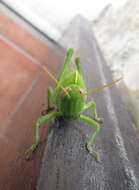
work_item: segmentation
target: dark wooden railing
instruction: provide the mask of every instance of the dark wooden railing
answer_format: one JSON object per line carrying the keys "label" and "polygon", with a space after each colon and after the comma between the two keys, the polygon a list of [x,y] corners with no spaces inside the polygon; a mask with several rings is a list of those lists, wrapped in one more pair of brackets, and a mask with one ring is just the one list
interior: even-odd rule
{"label": "dark wooden railing", "polygon": [[[95,149],[100,153],[102,160],[101,164],[96,162],[94,158],[86,151],[85,144],[86,140],[92,129],[81,122],[77,121],[70,123],[61,123],[61,127],[57,129],[54,127],[48,139],[43,157],[40,175],[38,181],[37,190],[72,190],[70,189],[79,190],[135,190],[139,189],[139,141],[136,132],[133,128],[133,124],[129,115],[123,103],[119,92],[115,85],[91,95],[90,94],[88,101],[93,99],[97,104],[98,115],[104,118],[104,122],[101,126],[101,131],[98,135],[95,141]],[[67,47],[71,47],[75,49],[75,55],[80,56],[88,89],[92,89],[100,86],[112,80],[112,76],[98,45],[92,31],[92,25],[82,17],[78,16],[73,21],[64,34],[62,39],[60,41]],[[91,110],[88,110],[85,115],[91,115]]]}

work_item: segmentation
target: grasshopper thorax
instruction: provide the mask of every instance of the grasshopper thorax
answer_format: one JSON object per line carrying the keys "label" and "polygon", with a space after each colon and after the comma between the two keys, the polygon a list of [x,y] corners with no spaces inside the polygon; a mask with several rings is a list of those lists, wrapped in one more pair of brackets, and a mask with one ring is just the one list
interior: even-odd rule
{"label": "grasshopper thorax", "polygon": [[62,113],[63,117],[69,120],[69,119],[72,120],[78,119],[78,118],[80,115],[82,109],[84,105],[84,98],[83,89],[80,88],[76,85],[72,85],[68,87],[66,87],[66,89],[68,93],[67,95],[65,92],[61,92],[60,110]]}

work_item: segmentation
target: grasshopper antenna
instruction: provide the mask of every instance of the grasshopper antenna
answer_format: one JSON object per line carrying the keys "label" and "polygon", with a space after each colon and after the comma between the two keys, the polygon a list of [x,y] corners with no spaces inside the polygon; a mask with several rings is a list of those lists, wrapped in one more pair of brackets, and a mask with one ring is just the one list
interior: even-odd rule
{"label": "grasshopper antenna", "polygon": [[94,89],[90,91],[86,91],[84,94],[84,95],[88,95],[92,93],[96,92],[102,89],[110,86],[117,82],[118,82],[124,78],[122,77],[119,78],[110,82],[109,83],[102,86],[98,88]]}
{"label": "grasshopper antenna", "polygon": [[51,72],[49,72],[46,66],[41,65],[42,68],[50,77],[57,85],[61,87],[61,89],[65,92],[68,97],[69,95],[68,91],[63,87],[63,86],[56,78]]}

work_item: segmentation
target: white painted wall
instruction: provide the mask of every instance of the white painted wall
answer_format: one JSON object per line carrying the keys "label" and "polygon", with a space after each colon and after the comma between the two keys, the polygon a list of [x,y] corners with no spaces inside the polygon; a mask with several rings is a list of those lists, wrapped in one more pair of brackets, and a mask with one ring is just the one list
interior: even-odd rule
{"label": "white painted wall", "polygon": [[59,39],[61,33],[69,23],[75,15],[80,14],[87,18],[87,19],[92,20],[96,17],[107,4],[112,3],[115,8],[116,8],[123,5],[126,0],[4,0],[4,1],[30,21],[40,29],[44,32],[50,35],[50,37],[55,39],[55,40]]}

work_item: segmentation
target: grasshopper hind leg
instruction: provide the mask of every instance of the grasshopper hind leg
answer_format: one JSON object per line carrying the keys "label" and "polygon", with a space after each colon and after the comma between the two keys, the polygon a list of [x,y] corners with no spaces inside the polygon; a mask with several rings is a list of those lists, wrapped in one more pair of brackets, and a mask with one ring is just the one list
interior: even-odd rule
{"label": "grasshopper hind leg", "polygon": [[75,62],[78,72],[83,76],[82,68],[81,67],[80,59],[81,58],[77,57],[75,58]]}
{"label": "grasshopper hind leg", "polygon": [[68,68],[69,63],[70,65],[72,54],[73,56],[73,49],[71,48],[67,50],[67,52],[65,60],[62,68],[59,76],[58,79],[60,82],[63,78],[64,79],[65,72]]}

